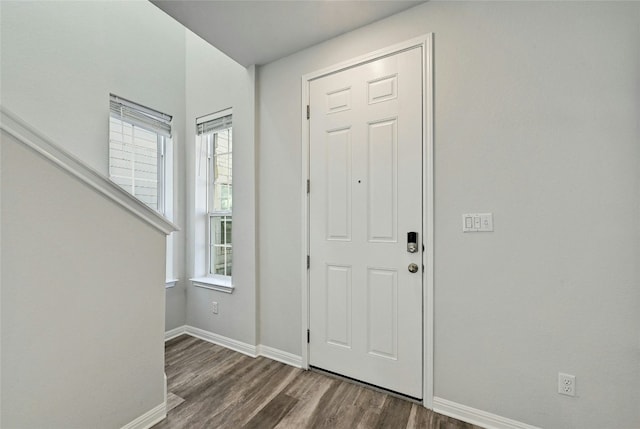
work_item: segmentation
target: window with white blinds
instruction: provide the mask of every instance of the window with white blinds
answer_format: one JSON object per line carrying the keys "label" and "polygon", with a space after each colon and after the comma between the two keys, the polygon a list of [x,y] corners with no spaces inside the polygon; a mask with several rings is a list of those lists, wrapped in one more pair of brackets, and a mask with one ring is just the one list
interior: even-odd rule
{"label": "window with white blinds", "polygon": [[218,115],[212,115],[197,121],[197,134],[201,147],[206,147],[207,161],[207,256],[208,276],[232,277],[233,265],[232,242],[232,198],[233,194],[232,159],[233,146],[232,115],[225,112]]}
{"label": "window with white blinds", "polygon": [[171,137],[171,116],[111,94],[110,99],[109,148],[109,169],[110,179],[150,207],[159,212],[165,214],[165,159],[166,149]]}

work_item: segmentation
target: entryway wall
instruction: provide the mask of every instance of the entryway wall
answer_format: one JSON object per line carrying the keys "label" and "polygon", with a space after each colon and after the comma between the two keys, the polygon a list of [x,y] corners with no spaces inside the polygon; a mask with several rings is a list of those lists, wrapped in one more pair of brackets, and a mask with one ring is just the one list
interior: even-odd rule
{"label": "entryway wall", "polygon": [[[435,100],[435,395],[441,407],[465,412],[465,406],[544,428],[604,428],[613,420],[622,427],[639,426],[640,374],[636,361],[640,346],[636,328],[640,323],[640,298],[637,291],[640,275],[634,267],[640,256],[640,191],[637,79],[640,53],[639,5],[628,3],[430,2],[257,69],[258,94],[259,328],[261,343],[297,355],[301,354],[299,301],[303,279],[299,270],[302,241],[300,79],[305,74],[429,32],[434,32]],[[493,212],[495,232],[462,234],[462,213]],[[557,394],[557,372],[577,375],[578,397],[568,398]]]}
{"label": "entryway wall", "polygon": [[[185,149],[186,179],[185,206],[188,221],[186,225],[186,267],[184,281],[186,298],[185,325],[196,327],[236,341],[252,345],[257,345],[256,310],[256,187],[255,132],[255,66],[243,67],[186,29],[186,89],[185,104],[186,118]],[[202,207],[206,201],[195,201],[195,182],[203,177],[198,168],[195,126],[196,118],[229,108],[233,109],[234,148],[233,163],[234,212],[233,249],[234,266],[233,279],[234,291],[230,294],[192,285],[191,278],[205,275],[206,251],[204,217],[195,215],[196,207]],[[212,302],[219,302],[219,313],[214,315],[211,310]],[[167,325],[167,330],[179,327]]]}

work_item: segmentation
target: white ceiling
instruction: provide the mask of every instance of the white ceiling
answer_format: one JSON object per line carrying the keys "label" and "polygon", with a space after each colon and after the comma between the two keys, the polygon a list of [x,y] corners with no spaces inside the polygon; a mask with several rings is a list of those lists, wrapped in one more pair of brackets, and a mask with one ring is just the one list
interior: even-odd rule
{"label": "white ceiling", "polygon": [[154,4],[185,26],[236,61],[244,66],[265,64],[326,40],[402,11],[427,0],[293,0],[285,1],[261,0],[149,0]]}

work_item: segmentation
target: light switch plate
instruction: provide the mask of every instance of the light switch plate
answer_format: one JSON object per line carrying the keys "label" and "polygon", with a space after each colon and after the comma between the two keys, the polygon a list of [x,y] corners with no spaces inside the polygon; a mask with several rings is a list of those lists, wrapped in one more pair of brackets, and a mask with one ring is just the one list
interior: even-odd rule
{"label": "light switch plate", "polygon": [[462,214],[463,232],[493,232],[493,217],[492,213],[472,213],[468,214]]}
{"label": "light switch plate", "polygon": [[483,214],[479,214],[481,224],[480,227],[479,231],[484,232],[492,232],[493,230],[493,217],[492,213],[481,213]]}
{"label": "light switch plate", "polygon": [[474,215],[472,214],[464,214],[462,215],[463,225],[463,232],[470,232],[475,231],[474,224]]}

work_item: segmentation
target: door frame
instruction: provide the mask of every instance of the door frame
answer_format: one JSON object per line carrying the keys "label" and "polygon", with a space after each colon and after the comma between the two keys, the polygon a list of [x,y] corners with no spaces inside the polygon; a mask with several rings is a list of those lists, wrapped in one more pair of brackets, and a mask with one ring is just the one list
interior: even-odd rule
{"label": "door frame", "polygon": [[423,55],[422,71],[423,79],[423,125],[422,134],[423,160],[423,217],[422,222],[424,251],[422,255],[422,263],[424,267],[423,280],[423,406],[433,409],[434,305],[434,150],[434,124],[433,33],[429,33],[422,36],[369,53],[302,76],[301,124],[302,136],[301,196],[302,204],[302,244],[300,256],[300,266],[303,279],[301,309],[301,342],[302,346],[301,365],[303,369],[309,369],[309,347],[307,341],[307,331],[309,327],[309,290],[310,278],[307,266],[307,256],[310,250],[309,229],[309,195],[307,191],[307,182],[309,178],[310,162],[310,122],[307,118],[307,107],[310,97],[310,81],[369,62],[421,46]]}

